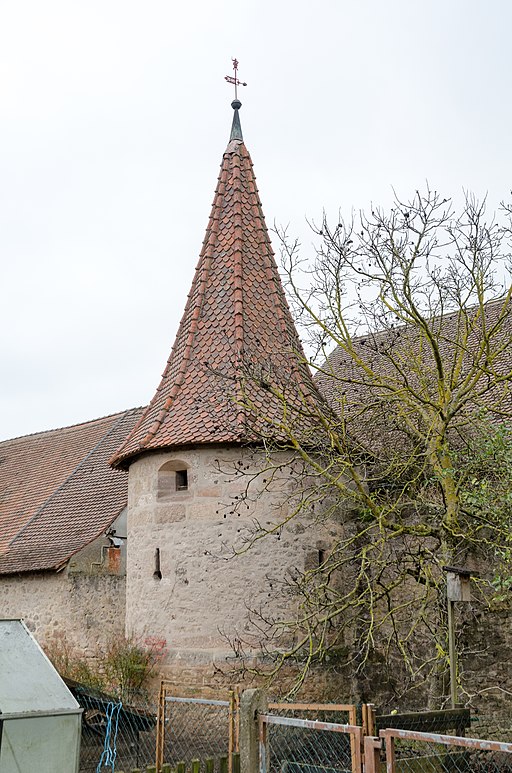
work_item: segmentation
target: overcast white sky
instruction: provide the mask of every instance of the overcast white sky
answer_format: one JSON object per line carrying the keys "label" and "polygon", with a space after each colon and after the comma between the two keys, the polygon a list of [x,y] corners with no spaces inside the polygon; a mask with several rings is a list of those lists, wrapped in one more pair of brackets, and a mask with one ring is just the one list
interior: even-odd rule
{"label": "overcast white sky", "polygon": [[187,3],[163,0],[0,0],[0,253],[2,272],[0,308],[1,384],[0,437],[5,438],[83,421],[147,402],[153,395],[175,336],[202,241],[222,155],[230,132],[232,90],[224,81],[234,55],[240,60],[240,77],[250,85],[241,92],[243,136],[252,155],[267,222],[286,224],[309,245],[303,219],[319,217],[324,207],[332,214],[391,199],[391,185],[405,197],[424,184],[458,197],[463,188],[487,195],[493,208],[512,188],[511,151],[512,3],[508,0],[260,0],[191,0]]}

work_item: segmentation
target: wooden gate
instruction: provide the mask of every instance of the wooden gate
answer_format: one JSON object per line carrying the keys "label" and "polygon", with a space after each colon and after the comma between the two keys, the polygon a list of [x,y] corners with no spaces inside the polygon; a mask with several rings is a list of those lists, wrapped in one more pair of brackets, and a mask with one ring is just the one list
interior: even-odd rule
{"label": "wooden gate", "polygon": [[236,773],[239,738],[239,724],[238,695],[233,689],[226,693],[224,698],[217,699],[184,697],[173,694],[174,686],[163,680],[160,687],[157,720],[156,753],[156,768],[159,773],[164,762],[171,762],[173,767],[180,763],[188,765],[197,760],[204,761],[207,769],[212,768],[213,760],[219,760],[219,767],[227,773]]}
{"label": "wooden gate", "polygon": [[[362,728],[354,729],[357,725],[357,710],[355,704],[292,703],[269,703],[269,716],[279,716],[280,721],[269,720],[269,724],[280,725],[297,728],[333,731],[337,733],[344,733],[350,746],[350,763],[351,773],[359,773],[361,768],[362,734]],[[289,765],[289,773],[294,773],[294,767]],[[296,765],[300,764],[298,760]]]}

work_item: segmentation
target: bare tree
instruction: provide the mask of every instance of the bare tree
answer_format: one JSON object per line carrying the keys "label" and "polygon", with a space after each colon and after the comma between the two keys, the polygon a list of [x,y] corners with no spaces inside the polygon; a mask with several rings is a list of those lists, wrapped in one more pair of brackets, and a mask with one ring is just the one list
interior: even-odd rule
{"label": "bare tree", "polygon": [[[512,369],[512,292],[509,238],[511,209],[503,206],[504,223],[485,219],[485,206],[468,195],[461,213],[455,216],[450,202],[429,189],[404,203],[397,198],[390,213],[379,209],[333,226],[326,219],[315,232],[319,242],[314,260],[303,256],[299,244],[280,233],[286,276],[295,314],[304,332],[322,399],[290,398],[281,374],[267,368],[265,388],[283,407],[268,417],[262,436],[269,451],[266,479],[278,478],[284,470],[275,461],[275,447],[289,449],[303,472],[285,521],[276,517],[271,526],[255,524],[249,542],[286,527],[293,519],[303,516],[335,524],[330,543],[319,553],[318,562],[296,573],[280,590],[295,599],[294,614],[287,620],[253,609],[254,635],[244,639],[253,648],[257,644],[268,657],[266,672],[271,679],[292,663],[297,676],[291,689],[298,689],[315,663],[358,674],[362,683],[376,661],[397,667],[401,677],[389,688],[398,696],[427,683],[433,696],[446,695],[447,654],[443,564],[465,565],[481,573],[473,592],[484,604],[509,593],[512,562],[512,429],[510,425]],[[307,416],[310,431],[305,433],[296,415]],[[246,378],[256,378],[250,362],[246,363]]]}

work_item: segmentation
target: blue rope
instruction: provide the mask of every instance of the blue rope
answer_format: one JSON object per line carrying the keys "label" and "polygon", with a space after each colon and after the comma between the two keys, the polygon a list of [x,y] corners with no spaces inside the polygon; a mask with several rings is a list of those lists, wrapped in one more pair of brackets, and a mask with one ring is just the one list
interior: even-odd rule
{"label": "blue rope", "polygon": [[[110,702],[107,707],[106,714],[106,721],[107,719],[104,748],[95,773],[101,773],[101,768],[110,766],[112,773],[115,771],[115,762],[117,753],[116,744],[118,731],[119,717],[120,711],[122,707],[122,702],[116,703]],[[112,725],[114,721],[114,732],[112,737]]]}

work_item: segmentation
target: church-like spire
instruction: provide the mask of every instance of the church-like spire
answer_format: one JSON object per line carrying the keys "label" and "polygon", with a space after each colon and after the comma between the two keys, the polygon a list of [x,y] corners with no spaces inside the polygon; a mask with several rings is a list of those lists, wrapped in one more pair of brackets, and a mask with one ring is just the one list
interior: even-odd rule
{"label": "church-like spire", "polygon": [[235,112],[233,118],[230,140],[238,140],[243,141],[242,133],[239,115],[239,110],[241,107],[241,103],[238,97],[238,86],[247,86],[247,82],[243,82],[238,79],[238,60],[235,58],[232,59],[234,74],[234,76],[225,76],[225,80],[234,86],[234,99],[231,104],[231,105]]}
{"label": "church-like spire", "polygon": [[233,140],[238,140],[243,141],[243,137],[242,132],[239,114],[239,110],[241,107],[241,102],[236,99],[231,104],[234,110],[234,114],[233,119],[230,137],[230,141]]}
{"label": "church-like spire", "polygon": [[240,104],[237,100],[232,103],[235,111],[229,143],[224,153],[208,226],[183,317],[159,387],[139,422],[111,461],[114,466],[127,466],[131,459],[147,451],[203,444],[258,442],[258,414],[278,415],[282,408],[271,395],[270,381],[278,377],[294,395],[293,402],[315,399],[317,394],[309,370],[305,364],[300,344],[284,294],[261,207],[250,155],[243,142],[238,112]]}

